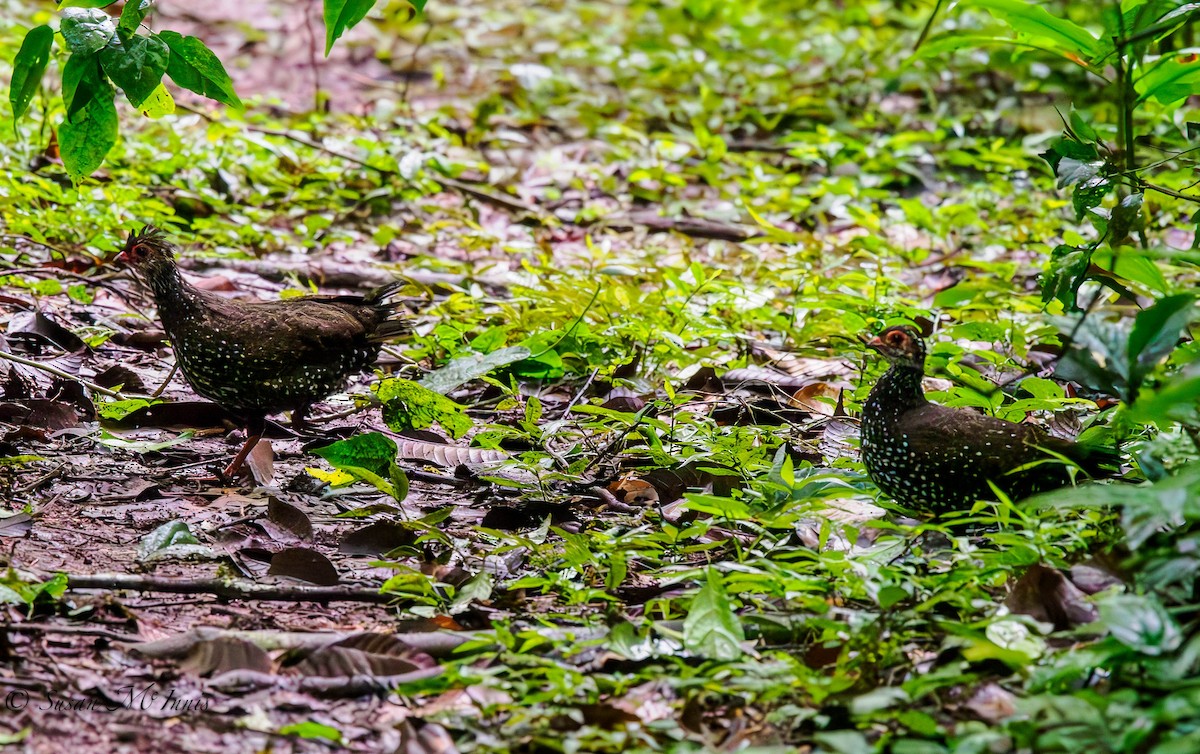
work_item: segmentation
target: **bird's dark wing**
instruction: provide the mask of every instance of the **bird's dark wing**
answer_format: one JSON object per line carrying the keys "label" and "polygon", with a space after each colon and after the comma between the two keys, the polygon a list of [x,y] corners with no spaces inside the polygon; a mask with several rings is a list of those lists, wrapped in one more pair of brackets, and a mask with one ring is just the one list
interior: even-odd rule
{"label": "bird's dark wing", "polygon": [[997,481],[1016,468],[1054,458],[1041,449],[1052,439],[1034,425],[1009,422],[968,410],[956,409],[930,404],[907,412],[900,417],[897,430],[906,438],[911,459],[915,464],[927,464],[939,467],[948,465],[968,470],[973,477]]}
{"label": "bird's dark wing", "polygon": [[332,366],[341,363],[344,354],[354,349],[367,347],[367,324],[359,320],[346,307],[306,298],[283,302],[239,302],[216,298],[207,315],[213,320],[206,329],[219,334],[241,354],[240,363],[252,373],[248,377],[259,379],[284,375],[303,365]]}

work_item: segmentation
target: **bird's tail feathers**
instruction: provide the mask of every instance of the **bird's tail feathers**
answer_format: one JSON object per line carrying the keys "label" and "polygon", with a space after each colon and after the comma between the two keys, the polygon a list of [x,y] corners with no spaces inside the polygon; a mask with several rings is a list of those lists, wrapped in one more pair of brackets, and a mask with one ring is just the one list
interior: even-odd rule
{"label": "bird's tail feathers", "polygon": [[373,341],[387,341],[412,331],[412,324],[402,315],[402,303],[391,298],[404,287],[405,281],[392,281],[369,292],[365,297],[365,302],[385,313],[386,319],[375,329],[370,338]]}

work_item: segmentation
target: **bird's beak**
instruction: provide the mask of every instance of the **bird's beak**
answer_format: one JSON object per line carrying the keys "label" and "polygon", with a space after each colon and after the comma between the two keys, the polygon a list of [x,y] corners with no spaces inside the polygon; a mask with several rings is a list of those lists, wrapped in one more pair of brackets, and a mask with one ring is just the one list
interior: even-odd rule
{"label": "bird's beak", "polygon": [[884,349],[885,343],[880,337],[876,336],[865,341],[866,347],[876,350]]}
{"label": "bird's beak", "polygon": [[122,250],[117,256],[113,258],[113,263],[128,263],[130,260],[129,256],[126,251],[127,250]]}

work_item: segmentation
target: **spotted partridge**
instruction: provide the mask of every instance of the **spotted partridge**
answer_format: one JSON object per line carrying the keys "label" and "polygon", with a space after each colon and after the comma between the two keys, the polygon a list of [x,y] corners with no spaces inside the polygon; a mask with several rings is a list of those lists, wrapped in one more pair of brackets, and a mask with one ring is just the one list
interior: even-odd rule
{"label": "spotted partridge", "polygon": [[1013,501],[1071,483],[1070,465],[1091,477],[1113,476],[1120,458],[1113,450],[1052,437],[1033,424],[1004,421],[972,410],[932,405],[923,394],[922,381],[926,350],[919,333],[910,326],[894,326],[867,340],[866,345],[882,354],[891,366],[871,391],[862,412],[861,455],[870,478],[886,494],[904,506],[933,513],[968,507],[980,499],[996,499],[989,481]]}
{"label": "spotted partridge", "polygon": [[400,284],[390,284],[365,295],[308,296],[269,302],[237,302],[197,288],[182,278],[176,263],[177,249],[159,229],[149,226],[131,234],[117,260],[131,265],[152,293],[179,367],[195,391],[245,420],[248,440],[222,474],[232,479],[262,435],[267,415],[291,410],[293,424],[298,426],[311,405],[343,387],[350,376],[368,369],[378,357],[383,342],[408,330],[407,324],[397,317],[398,304],[389,300]]}

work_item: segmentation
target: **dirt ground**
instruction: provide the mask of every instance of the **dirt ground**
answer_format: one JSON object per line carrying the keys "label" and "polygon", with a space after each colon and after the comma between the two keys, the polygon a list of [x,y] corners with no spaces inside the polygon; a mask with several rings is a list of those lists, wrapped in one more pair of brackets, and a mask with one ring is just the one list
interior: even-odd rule
{"label": "dirt ground", "polygon": [[[246,601],[201,591],[180,594],[114,588],[71,589],[63,612],[9,607],[0,674],[0,737],[28,752],[189,752],[454,750],[445,733],[425,725],[387,687],[317,688],[310,679],[325,677],[281,662],[282,648],[267,657],[235,639],[243,631],[269,632],[278,646],[327,642],[360,632],[429,631],[430,625],[399,626],[395,611],[378,600],[378,585],[392,573],[373,564],[376,556],[394,546],[395,531],[368,531],[365,544],[347,546],[348,533],[370,529],[354,519],[334,518],[348,508],[379,501],[381,496],[319,498],[306,485],[304,444],[350,435],[379,417],[360,414],[323,426],[317,437],[299,437],[281,427],[273,430],[273,487],[251,492],[253,485],[224,486],[212,480],[212,471],[231,456],[243,437],[210,405],[196,407],[185,423],[200,428],[187,442],[147,452],[138,442],[156,443],[179,433],[131,428],[112,433],[113,446],[97,446],[69,422],[46,438],[51,464],[34,474],[0,472],[13,511],[37,497],[37,518],[19,516],[4,523],[5,560],[24,575],[47,578],[56,571],[91,576],[98,584],[120,578],[194,582],[221,574],[302,589],[307,582],[268,574],[270,555],[282,548],[323,555],[337,572],[337,594],[316,600]],[[339,112],[367,112],[379,90],[398,91],[412,78],[414,98],[426,73],[411,69],[414,45],[378,33],[368,22],[349,32],[325,60],[321,2],[215,1],[189,4],[165,3],[157,8],[152,25],[202,37],[226,64],[243,99],[262,95],[278,113],[311,110],[318,88],[329,94],[320,106]],[[177,521],[204,542],[191,559],[150,562],[139,554],[139,545],[151,531]],[[161,382],[169,377],[169,352],[111,343],[100,348],[98,368],[121,365]],[[396,679],[436,665],[428,653],[390,644],[354,655],[369,660],[369,673]],[[460,495],[452,477],[443,482],[414,480],[407,515],[415,516]],[[199,627],[214,628],[219,635],[162,653],[134,650],[134,644],[182,636]],[[300,723],[330,726],[312,739],[278,734],[286,725]],[[163,394],[175,400],[196,400],[178,375]],[[250,290],[279,289],[279,285],[258,279],[238,281]],[[95,307],[125,307],[101,289]],[[459,524],[476,523],[481,515],[464,505]],[[69,322],[70,312],[45,312]],[[326,412],[347,408],[344,403],[324,406]]]}

